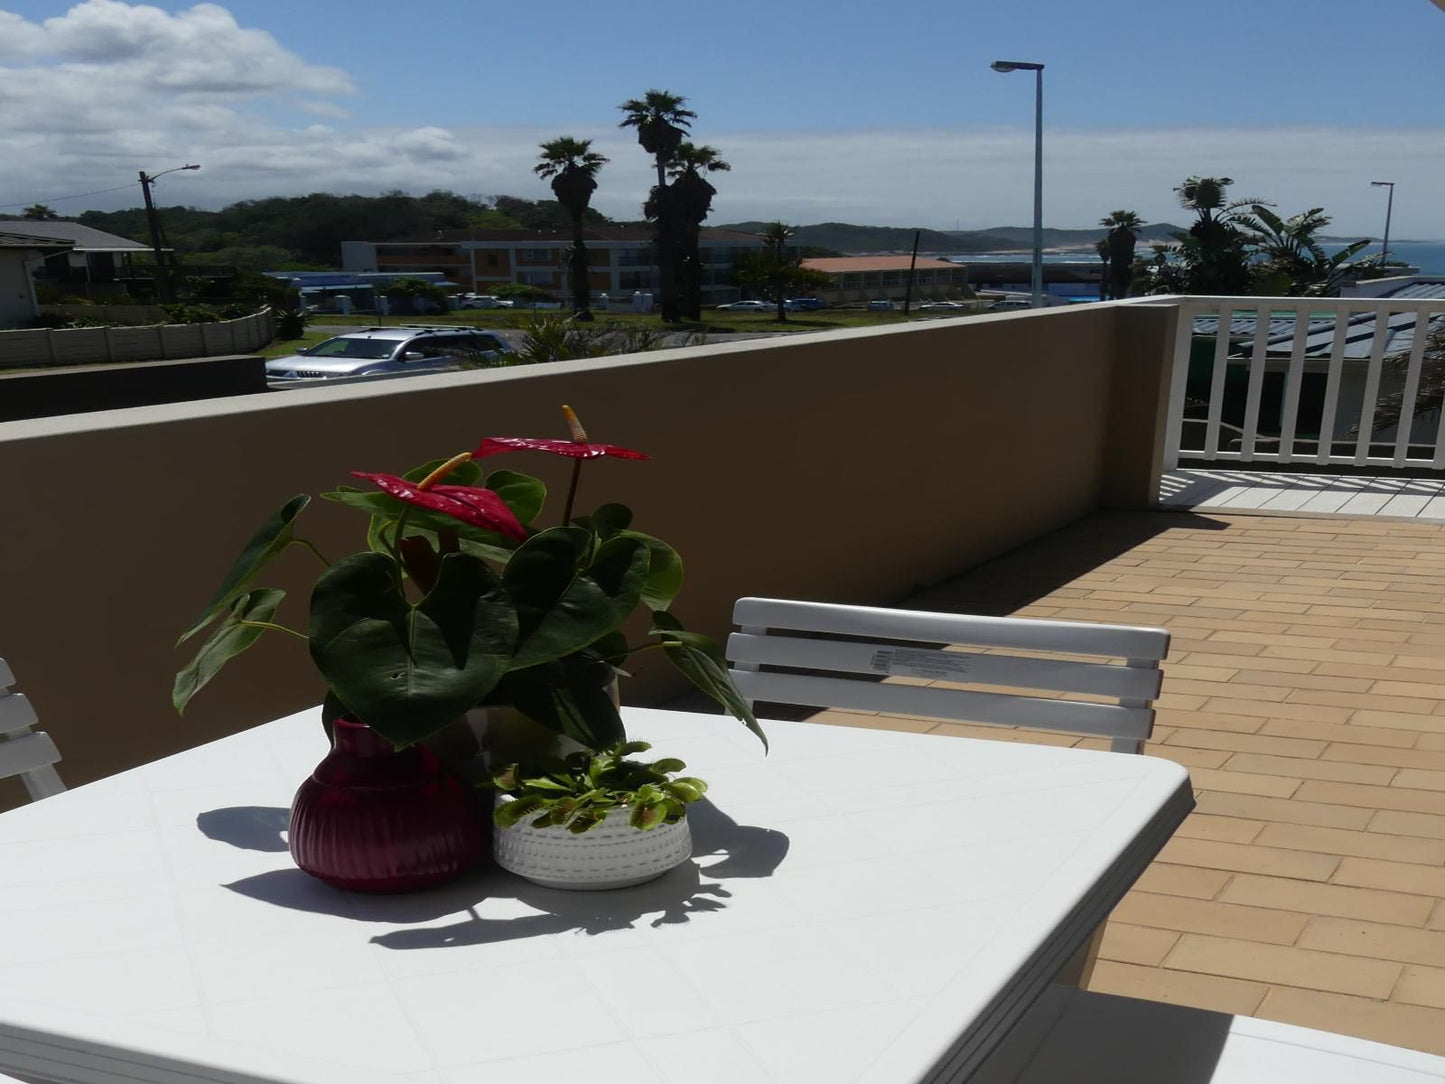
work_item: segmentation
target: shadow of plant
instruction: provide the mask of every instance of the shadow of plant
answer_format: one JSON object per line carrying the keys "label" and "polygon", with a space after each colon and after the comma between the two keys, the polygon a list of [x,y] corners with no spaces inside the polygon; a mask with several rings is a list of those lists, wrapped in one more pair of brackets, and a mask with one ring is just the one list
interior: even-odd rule
{"label": "shadow of plant", "polygon": [[[484,944],[573,931],[590,935],[632,928],[643,922],[654,928],[689,921],[696,915],[722,910],[733,894],[720,881],[769,877],[788,855],[788,836],[770,829],[739,824],[705,798],[689,806],[688,818],[693,839],[693,858],[651,882],[629,888],[591,892],[541,888],[491,865],[431,891],[398,895],[366,895],[338,891],[294,868],[274,870],[225,885],[233,892],[274,906],[368,922],[412,927],[375,935],[371,942],[396,950]],[[265,807],[233,807],[200,814],[197,825],[210,838],[255,850],[285,850],[279,831],[285,826],[285,809]],[[507,917],[484,917],[477,911],[481,902],[510,900],[533,912]],[[461,921],[439,926],[425,925],[453,915],[466,915]]]}

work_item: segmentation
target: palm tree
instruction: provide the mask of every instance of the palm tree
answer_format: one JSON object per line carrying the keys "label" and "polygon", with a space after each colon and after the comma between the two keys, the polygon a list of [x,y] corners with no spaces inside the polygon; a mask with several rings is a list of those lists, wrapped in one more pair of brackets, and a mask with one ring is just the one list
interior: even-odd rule
{"label": "palm tree", "polygon": [[58,213],[46,204],[36,204],[23,208],[22,217],[27,220],[53,220],[59,217]]}
{"label": "palm tree", "polygon": [[1180,244],[1179,254],[1187,270],[1188,293],[1201,294],[1245,294],[1250,291],[1252,279],[1243,237],[1234,224],[1234,217],[1241,208],[1266,202],[1257,198],[1226,202],[1226,192],[1233,180],[1227,177],[1204,177],[1192,175],[1174,189],[1182,207],[1196,212],[1196,219],[1187,232],[1174,235]]}
{"label": "palm tree", "polygon": [[1144,223],[1141,217],[1133,211],[1120,209],[1100,220],[1100,225],[1109,230],[1106,239],[1110,293],[1116,299],[1124,298],[1129,295],[1132,282],[1134,256],[1138,234]]}
{"label": "palm tree", "polygon": [[596,175],[608,158],[590,150],[591,141],[564,136],[539,145],[542,153],[533,171],[543,178],[551,178],[551,187],[558,201],[568,212],[572,219],[573,241],[569,255],[571,287],[574,309],[583,320],[590,319],[590,291],[588,283],[588,263],[584,234],[584,216],[597,185]]}
{"label": "palm tree", "polygon": [[687,98],[663,90],[649,89],[643,99],[631,99],[618,106],[626,115],[618,127],[636,127],[640,146],[654,158],[657,182],[643,209],[653,221],[660,276],[662,318],[671,323],[678,319],[677,286],[680,270],[679,252],[681,233],[675,214],[676,207],[667,190],[666,172],[696,114],[683,106]]}
{"label": "palm tree", "polygon": [[775,295],[778,322],[786,322],[786,315],[783,282],[788,260],[785,250],[795,231],[779,220],[768,224],[758,236],[763,242],[766,256],[774,270],[772,289]]}
{"label": "palm tree", "polygon": [[1095,250],[1101,261],[1102,265],[1099,287],[1099,301],[1107,300],[1110,280],[1110,260],[1109,243],[1107,237],[1098,240],[1095,244]]}
{"label": "palm tree", "polygon": [[673,181],[669,189],[674,193],[677,214],[683,229],[680,276],[683,314],[694,321],[701,318],[701,284],[700,235],[701,224],[710,213],[712,197],[717,193],[715,187],[705,179],[705,174],[731,170],[714,147],[683,142],[678,147],[667,170]]}

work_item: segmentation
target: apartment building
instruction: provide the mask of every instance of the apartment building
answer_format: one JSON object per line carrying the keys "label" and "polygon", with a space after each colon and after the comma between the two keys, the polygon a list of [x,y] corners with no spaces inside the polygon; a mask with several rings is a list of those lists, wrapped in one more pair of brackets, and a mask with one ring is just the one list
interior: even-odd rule
{"label": "apartment building", "polygon": [[[444,231],[434,238],[390,242],[350,241],[342,243],[342,268],[347,272],[438,273],[476,293],[486,294],[505,283],[528,284],[561,294],[568,289],[567,253],[572,243],[570,231],[494,230]],[[594,300],[605,293],[613,297],[628,297],[635,291],[657,291],[661,283],[651,246],[651,231],[643,226],[588,229],[584,232],[589,262],[589,284]],[[703,304],[717,304],[740,296],[731,281],[733,265],[743,252],[762,248],[762,242],[754,235],[730,230],[702,229],[700,240]]]}

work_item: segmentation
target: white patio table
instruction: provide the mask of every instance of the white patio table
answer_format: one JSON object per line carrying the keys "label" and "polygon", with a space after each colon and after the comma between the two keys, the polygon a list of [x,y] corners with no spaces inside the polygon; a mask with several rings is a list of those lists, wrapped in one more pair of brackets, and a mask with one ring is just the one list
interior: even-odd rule
{"label": "white patio table", "polygon": [[771,756],[737,723],[717,716],[628,708],[628,730],[711,782],[708,798],[693,809],[694,861],[645,886],[597,894],[539,889],[490,867],[433,892],[387,897],[342,894],[293,868],[283,838],[289,799],[326,747],[313,709],[0,815],[0,1069],[53,1082],[250,1082],[438,1084],[508,1080],[779,1082],[795,1083],[964,1081],[1104,918],[1193,806],[1188,776],[1177,764],[1147,757],[799,723],[768,722]]}

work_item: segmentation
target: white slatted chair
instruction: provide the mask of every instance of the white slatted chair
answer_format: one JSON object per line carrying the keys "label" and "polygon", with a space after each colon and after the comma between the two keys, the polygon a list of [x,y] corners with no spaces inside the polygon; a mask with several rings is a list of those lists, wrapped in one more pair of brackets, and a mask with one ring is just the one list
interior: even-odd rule
{"label": "white slatted chair", "polygon": [[[1030,619],[989,617],[746,597],[735,605],[734,621],[742,630],[729,637],[727,648],[732,677],[745,698],[751,701],[915,715],[966,722],[1036,728],[1109,738],[1114,751],[1139,753],[1153,728],[1152,702],[1161,687],[1160,661],[1167,655],[1170,635],[1163,629]],[[866,680],[892,676],[989,686],[983,691]],[[1072,661],[996,653],[999,649],[1091,656],[1096,661]],[[965,645],[990,649],[988,655],[919,645]],[[1116,703],[1066,698],[1068,694],[1109,697]],[[1028,695],[1027,690],[1065,694],[1062,698]]]}
{"label": "white slatted chair", "polygon": [[[1152,702],[1161,689],[1160,661],[1168,654],[1167,630],[1030,619],[984,617],[745,597],[736,604],[733,621],[742,628],[727,641],[732,678],[749,701],[915,715],[988,724],[1014,725],[1109,737],[1114,751],[1139,752],[1152,729]],[[1066,983],[1086,982],[1092,960],[1086,959],[1041,998],[972,1080],[974,1084],[1409,1084],[1445,1081],[1445,1058],[1268,1021],[1089,992]],[[891,675],[1018,689],[1108,696],[1117,704],[865,680]],[[1043,651],[1126,660],[1125,665],[949,651],[923,645],[943,644],[1033,652]]]}
{"label": "white slatted chair", "polygon": [[62,758],[51,738],[45,733],[29,729],[38,721],[35,712],[25,695],[8,691],[15,682],[14,676],[4,659],[0,659],[0,778],[18,775],[32,800],[48,797],[66,789],[53,765]]}

